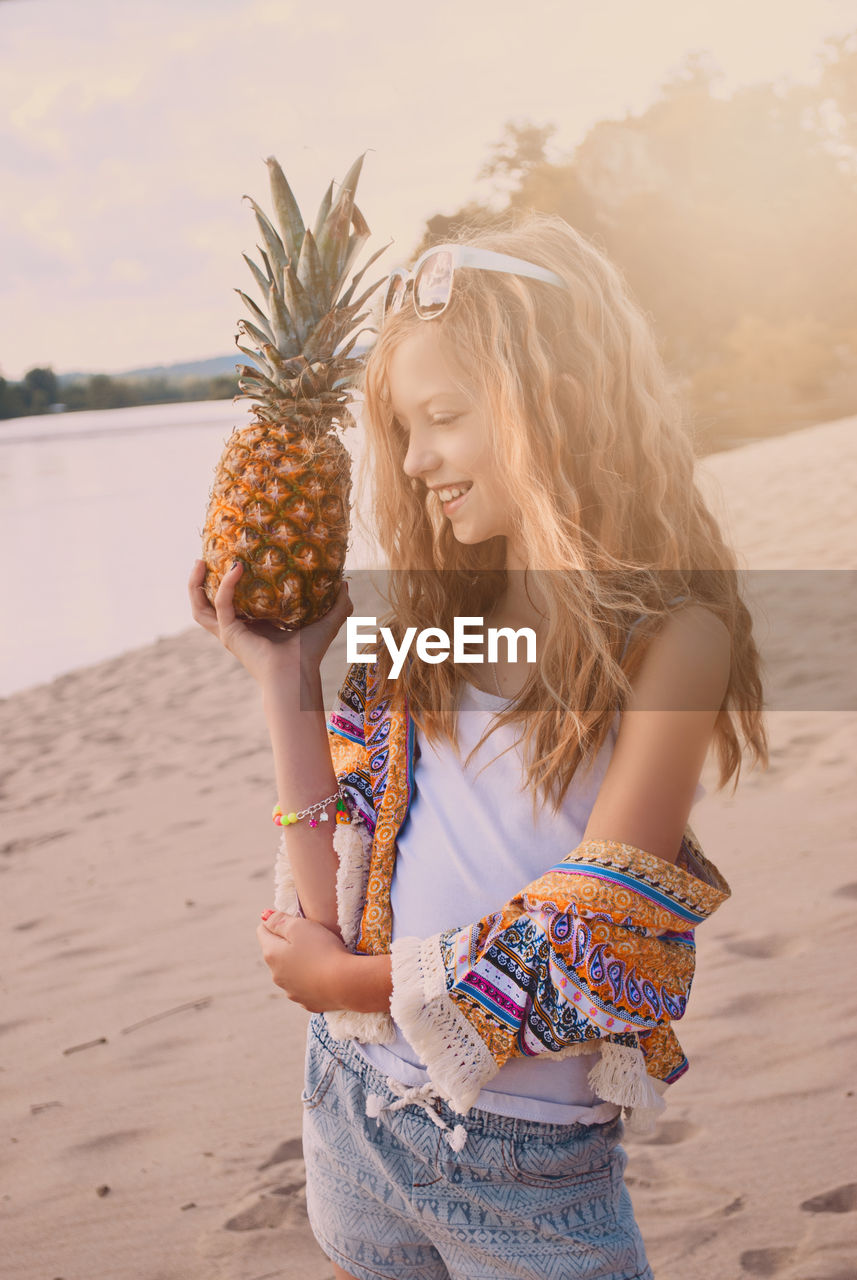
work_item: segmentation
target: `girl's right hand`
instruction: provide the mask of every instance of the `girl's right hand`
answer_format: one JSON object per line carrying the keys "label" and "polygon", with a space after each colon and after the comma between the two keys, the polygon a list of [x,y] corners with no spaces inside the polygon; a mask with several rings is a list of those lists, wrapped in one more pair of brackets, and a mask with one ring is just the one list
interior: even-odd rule
{"label": "girl's right hand", "polygon": [[253,620],[249,623],[236,617],[233,599],[235,589],[244,567],[239,560],[222,579],[215,596],[214,606],[208,599],[203,584],[207,570],[204,559],[194,562],[188,585],[192,616],[205,629],[218,638],[227,650],[233,654],[259,684],[281,683],[283,676],[299,679],[301,672],[317,671],[324,655],[345,621],[355,610],[348,593],[347,583],[343,581],[333,606],[322,618],[297,631],[285,631],[264,620]]}

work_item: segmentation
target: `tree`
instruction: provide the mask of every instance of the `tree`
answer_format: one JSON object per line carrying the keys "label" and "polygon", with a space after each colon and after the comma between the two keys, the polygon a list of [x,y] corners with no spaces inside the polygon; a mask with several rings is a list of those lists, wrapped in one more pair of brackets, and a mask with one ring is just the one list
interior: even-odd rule
{"label": "tree", "polygon": [[24,396],[30,413],[41,413],[58,400],[58,381],[52,369],[36,367],[26,373],[23,380],[24,390]]}
{"label": "tree", "polygon": [[0,419],[7,419],[22,416],[28,412],[21,388],[21,384],[10,382],[0,376]]}
{"label": "tree", "polygon": [[[836,152],[843,155],[852,173],[857,171],[857,31],[843,36],[831,37],[825,42],[818,96],[820,100],[819,120],[821,128],[827,128]],[[832,118],[828,109],[832,107]]]}
{"label": "tree", "polygon": [[547,141],[556,131],[556,125],[552,123],[540,126],[528,121],[516,122],[508,121],[500,141],[493,146],[492,153],[479,172],[478,179],[510,178],[519,183],[531,169],[546,162],[545,149]]}

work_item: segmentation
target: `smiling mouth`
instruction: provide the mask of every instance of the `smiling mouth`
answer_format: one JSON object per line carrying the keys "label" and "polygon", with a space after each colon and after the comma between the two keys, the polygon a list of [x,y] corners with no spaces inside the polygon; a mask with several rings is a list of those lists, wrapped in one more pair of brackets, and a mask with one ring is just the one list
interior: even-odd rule
{"label": "smiling mouth", "polygon": [[446,501],[441,500],[442,504],[442,511],[446,516],[456,511],[463,504],[472,488],[472,484],[468,488],[457,496]]}
{"label": "smiling mouth", "polygon": [[465,482],[457,485],[444,486],[434,490],[442,504],[457,500],[458,497],[463,496],[472,488],[474,482]]}

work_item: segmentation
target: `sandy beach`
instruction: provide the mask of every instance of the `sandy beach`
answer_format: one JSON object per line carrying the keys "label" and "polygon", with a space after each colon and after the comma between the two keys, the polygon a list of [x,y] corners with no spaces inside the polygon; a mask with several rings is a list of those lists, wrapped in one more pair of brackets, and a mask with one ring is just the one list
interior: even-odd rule
{"label": "sandy beach", "polygon": [[[300,1104],[307,1013],[274,988],[254,936],[260,911],[272,903],[274,772],[259,690],[235,660],[189,618],[187,631],[0,701],[2,728],[2,964],[3,1275],[10,1280],[263,1280],[268,1277],[327,1278],[333,1273],[306,1222]],[[716,760],[710,756],[702,779],[708,793],[693,812],[692,829],[732,886],[732,897],[699,931],[697,972],[688,1013],[677,1029],[692,1068],[668,1093],[665,1117],[651,1137],[626,1136],[628,1183],[657,1280],[853,1280],[857,1273],[857,1118],[855,957],[857,709],[842,675],[844,653],[855,653],[853,585],[857,559],[857,417],[716,454],[700,463],[701,483],[727,527],[769,620],[771,673],[770,770],[742,773],[736,792],[716,792]],[[345,668],[343,635],[324,661],[326,704]],[[186,581],[191,564],[176,564],[175,577]],[[831,590],[831,571],[841,572],[842,591]]]}

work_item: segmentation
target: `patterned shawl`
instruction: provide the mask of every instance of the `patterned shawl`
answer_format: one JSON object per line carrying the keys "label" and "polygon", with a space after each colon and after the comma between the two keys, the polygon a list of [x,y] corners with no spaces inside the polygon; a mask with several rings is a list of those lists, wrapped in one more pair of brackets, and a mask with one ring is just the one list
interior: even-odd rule
{"label": "patterned shawl", "polygon": [[[430,1081],[460,1115],[471,1109],[480,1091],[508,1059],[549,1053],[556,1059],[601,1049],[600,1060],[588,1075],[597,1096],[625,1107],[631,1128],[646,1131],[664,1105],[662,1093],[689,1068],[671,1025],[685,1010],[695,967],[694,928],[731,895],[728,883],[704,854],[688,826],[675,865],[628,844],[589,839],[482,919],[423,938],[400,937],[391,945],[392,921],[390,894],[398,834],[413,794],[414,726],[404,697],[376,695],[376,666],[358,662],[351,666],[326,723],[332,758],[352,822],[338,825],[333,839],[339,858],[337,889],[340,930],[348,948],[359,954],[392,954],[393,991],[389,1013],[327,1012],[326,1019],[333,1036],[387,1044],[395,1039],[394,1018],[427,1069]],[[278,908],[298,909],[282,836],[277,869]]]}

